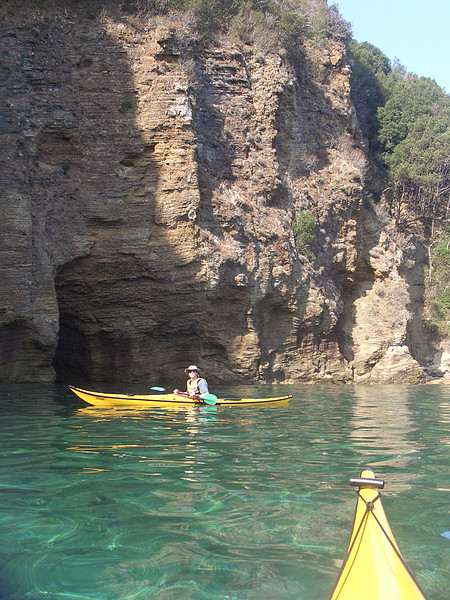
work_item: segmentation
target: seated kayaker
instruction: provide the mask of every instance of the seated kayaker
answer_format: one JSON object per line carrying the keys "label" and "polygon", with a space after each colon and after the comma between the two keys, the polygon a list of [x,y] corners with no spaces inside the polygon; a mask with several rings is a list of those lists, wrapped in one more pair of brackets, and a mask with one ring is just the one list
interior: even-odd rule
{"label": "seated kayaker", "polygon": [[[199,368],[195,365],[191,365],[185,369],[185,373],[189,378],[187,382],[187,390],[186,395],[191,398],[197,397],[197,398],[201,399],[201,396],[209,393],[208,385],[205,379],[200,377],[200,373]],[[184,394],[184,392],[180,392],[177,388],[172,392],[175,394]]]}

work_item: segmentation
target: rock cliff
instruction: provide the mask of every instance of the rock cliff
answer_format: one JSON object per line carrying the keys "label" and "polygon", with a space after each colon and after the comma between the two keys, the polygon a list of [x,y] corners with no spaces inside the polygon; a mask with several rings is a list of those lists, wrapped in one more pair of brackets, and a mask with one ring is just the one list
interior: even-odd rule
{"label": "rock cliff", "polygon": [[[349,73],[343,45],[336,43],[320,50],[308,48],[303,64],[292,64],[287,55],[225,38],[210,49],[180,37],[181,23],[131,17],[106,11],[94,16],[84,12],[25,10],[8,3],[0,8],[2,61],[1,156],[0,381],[131,382],[178,382],[185,363],[200,363],[211,382],[254,381],[419,382],[430,351],[424,339],[421,317],[424,255],[421,245],[396,233],[382,209],[375,206],[366,190],[367,161],[350,95]],[[307,249],[298,243],[292,227],[297,215],[307,213],[315,216],[315,234]]]}

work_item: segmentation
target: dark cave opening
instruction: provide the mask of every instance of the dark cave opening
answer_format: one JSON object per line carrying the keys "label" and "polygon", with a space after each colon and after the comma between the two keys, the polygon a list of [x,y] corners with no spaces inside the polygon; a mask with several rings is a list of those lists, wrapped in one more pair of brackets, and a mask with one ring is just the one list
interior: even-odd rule
{"label": "dark cave opening", "polygon": [[62,317],[60,321],[59,339],[53,361],[53,367],[56,373],[56,381],[68,384],[82,384],[89,381],[91,360],[89,345],[84,334],[78,330],[74,324],[66,317]]}

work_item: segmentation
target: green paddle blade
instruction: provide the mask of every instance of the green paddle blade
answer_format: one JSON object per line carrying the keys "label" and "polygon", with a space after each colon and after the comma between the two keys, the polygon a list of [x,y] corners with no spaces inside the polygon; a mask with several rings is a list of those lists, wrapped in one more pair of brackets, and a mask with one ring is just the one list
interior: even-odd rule
{"label": "green paddle blade", "polygon": [[217,401],[217,396],[216,396],[213,394],[208,393],[208,394],[201,395],[201,398],[206,404],[211,405],[215,405]]}
{"label": "green paddle blade", "polygon": [[165,391],[165,388],[156,386],[150,388],[151,390],[160,391]]}

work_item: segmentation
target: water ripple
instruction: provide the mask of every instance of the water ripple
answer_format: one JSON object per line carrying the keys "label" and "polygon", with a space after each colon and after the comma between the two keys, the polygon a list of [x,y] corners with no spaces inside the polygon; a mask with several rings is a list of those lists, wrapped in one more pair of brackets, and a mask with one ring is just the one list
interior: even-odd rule
{"label": "water ripple", "polygon": [[[383,502],[403,553],[431,600],[445,600],[449,584],[447,569],[450,543],[441,534],[448,530],[448,487],[442,477],[450,465],[448,437],[448,398],[434,389],[425,404],[426,389],[405,387],[379,388],[293,386],[294,399],[288,407],[219,407],[214,412],[197,410],[98,411],[70,405],[57,387],[36,386],[23,392],[19,388],[0,393],[2,454],[0,468],[0,556],[1,600],[146,600],[197,600],[233,598],[244,600],[313,600],[328,597],[344,554],[353,516],[355,497],[347,482],[362,466],[371,466],[388,481]],[[250,395],[252,389],[237,388],[228,394]],[[285,392],[274,387],[267,394]]]}

